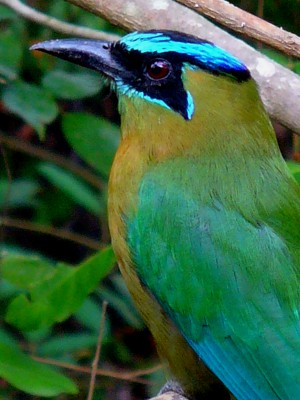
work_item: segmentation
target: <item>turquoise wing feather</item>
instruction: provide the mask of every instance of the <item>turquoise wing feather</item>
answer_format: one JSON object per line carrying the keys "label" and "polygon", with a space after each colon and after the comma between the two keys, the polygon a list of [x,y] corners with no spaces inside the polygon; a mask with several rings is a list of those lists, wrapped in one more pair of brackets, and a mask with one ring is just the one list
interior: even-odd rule
{"label": "turquoise wing feather", "polygon": [[[189,344],[204,362],[225,384],[238,400],[294,400],[300,398],[300,334],[299,309],[300,237],[297,228],[300,218],[300,193],[291,179],[286,178],[282,185],[289,189],[288,196],[281,195],[279,186],[274,196],[287,199],[283,207],[268,211],[258,203],[256,208],[262,212],[247,219],[240,208],[225,203],[225,199],[217,194],[204,197],[195,190],[189,191],[186,187],[192,187],[195,179],[199,187],[199,177],[188,176],[189,184],[182,182],[182,168],[179,176],[172,175],[170,167],[162,165],[145,175],[140,188],[138,209],[134,218],[127,222],[128,240],[140,279],[146,285],[175,323]],[[289,196],[294,202],[290,207]]]}

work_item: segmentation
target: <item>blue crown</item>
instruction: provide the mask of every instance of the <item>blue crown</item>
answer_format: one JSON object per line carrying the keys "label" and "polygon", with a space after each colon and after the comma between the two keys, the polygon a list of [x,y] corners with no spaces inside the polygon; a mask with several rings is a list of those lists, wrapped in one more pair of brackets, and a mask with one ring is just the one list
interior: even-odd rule
{"label": "blue crown", "polygon": [[189,62],[203,69],[216,73],[227,74],[235,76],[239,79],[243,80],[249,78],[250,74],[246,66],[238,59],[226,51],[216,46],[212,43],[199,39],[193,36],[171,31],[150,31],[146,32],[134,32],[127,35],[119,41],[129,51],[137,51],[141,53],[148,53],[160,55],[167,53],[174,53],[179,54],[186,58],[186,62]]}

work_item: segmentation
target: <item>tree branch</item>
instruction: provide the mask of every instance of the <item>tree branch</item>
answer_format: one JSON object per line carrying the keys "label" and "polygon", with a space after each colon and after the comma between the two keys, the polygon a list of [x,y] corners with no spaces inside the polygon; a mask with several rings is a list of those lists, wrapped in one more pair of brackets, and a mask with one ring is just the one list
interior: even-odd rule
{"label": "tree branch", "polygon": [[154,1],[134,0],[127,2],[122,0],[69,0],[68,1],[108,20],[112,23],[122,27],[127,30],[164,29],[172,29],[184,31],[210,41],[227,50],[242,60],[249,68],[259,86],[261,97],[270,116],[295,132],[300,134],[300,77],[252,48],[243,41],[233,37],[193,11],[171,0],[158,0]]}
{"label": "tree branch", "polygon": [[296,35],[280,28],[231,4],[227,1],[221,0],[175,0],[200,14],[203,14],[229,29],[242,34],[251,39],[257,40],[287,54],[295,57],[300,58],[300,38]]}
{"label": "tree branch", "polygon": [[68,230],[63,228],[57,228],[50,226],[31,222],[26,220],[13,218],[5,216],[6,217],[0,217],[0,227],[5,227],[25,230],[43,234],[48,235],[64,240],[72,241],[73,242],[86,247],[92,250],[98,250],[101,248],[101,244],[98,241],[88,237]]}
{"label": "tree branch", "polygon": [[103,40],[112,41],[117,39],[117,35],[109,34],[91,29],[74,25],[73,24],[64,22],[57,19],[44,14],[30,7],[23,3],[19,0],[0,0],[0,4],[2,4],[8,7],[13,10],[24,18],[45,26],[49,27],[53,30],[66,35]]}
{"label": "tree branch", "polygon": [[[154,367],[142,370],[134,371],[135,372],[129,371],[115,371],[101,368],[97,368],[97,375],[116,379],[129,381],[144,384],[150,384],[149,380],[141,378],[142,375],[146,375],[151,374],[155,372],[160,369],[161,369],[161,365],[156,365]],[[33,355],[30,357],[35,360],[44,364],[51,365],[80,373],[91,374],[91,367],[87,366],[81,366],[68,363],[52,359],[40,357]]]}

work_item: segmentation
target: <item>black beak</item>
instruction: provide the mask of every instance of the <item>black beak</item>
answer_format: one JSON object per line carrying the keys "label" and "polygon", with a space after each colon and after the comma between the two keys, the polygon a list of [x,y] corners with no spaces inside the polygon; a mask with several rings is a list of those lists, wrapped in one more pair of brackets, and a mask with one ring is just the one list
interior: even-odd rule
{"label": "black beak", "polygon": [[30,50],[36,50],[44,52],[87,68],[95,70],[100,72],[106,76],[114,79],[122,75],[122,67],[113,59],[111,52],[111,45],[112,43],[86,39],[58,39],[42,42],[31,46]]}

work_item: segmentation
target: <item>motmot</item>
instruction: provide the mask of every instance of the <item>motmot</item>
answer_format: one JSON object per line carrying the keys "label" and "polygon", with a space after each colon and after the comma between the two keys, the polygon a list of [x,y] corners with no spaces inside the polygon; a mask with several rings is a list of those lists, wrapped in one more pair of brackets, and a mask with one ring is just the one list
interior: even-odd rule
{"label": "motmot", "polygon": [[184,33],[166,30],[153,30],[129,33],[118,41],[109,43],[95,40],[77,39],[52,40],[34,45],[32,49],[39,50],[97,71],[109,81],[117,93],[121,124],[121,143],[114,160],[109,181],[108,212],[112,244],[122,273],[130,292],[156,343],[158,352],[189,399],[228,399],[232,396],[238,400],[300,400],[300,187],[291,175],[280,153],[272,125],[261,101],[257,87],[245,63],[212,43]]}

